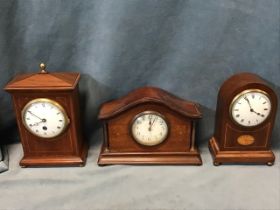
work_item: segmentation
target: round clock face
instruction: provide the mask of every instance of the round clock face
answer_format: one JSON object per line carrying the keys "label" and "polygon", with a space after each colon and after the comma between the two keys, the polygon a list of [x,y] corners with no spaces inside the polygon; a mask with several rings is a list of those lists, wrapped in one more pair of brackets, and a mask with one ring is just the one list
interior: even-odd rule
{"label": "round clock face", "polygon": [[22,112],[22,120],[25,127],[33,134],[42,138],[51,138],[55,137],[59,135],[64,131],[68,124],[69,120],[63,107],[56,102],[52,100],[44,98],[39,98],[31,101],[25,106]]}
{"label": "round clock face", "polygon": [[257,126],[258,125],[265,121],[269,115],[271,111],[271,102],[266,92],[259,90],[246,90],[237,95],[233,100],[231,106],[230,113],[232,117],[233,120],[238,124],[247,127]]}
{"label": "round clock face", "polygon": [[166,121],[162,115],[156,112],[152,111],[146,111],[137,115],[134,120],[132,124],[131,131],[133,138],[140,144],[148,146],[152,146],[157,145],[163,142],[166,138],[168,134],[168,126]]}

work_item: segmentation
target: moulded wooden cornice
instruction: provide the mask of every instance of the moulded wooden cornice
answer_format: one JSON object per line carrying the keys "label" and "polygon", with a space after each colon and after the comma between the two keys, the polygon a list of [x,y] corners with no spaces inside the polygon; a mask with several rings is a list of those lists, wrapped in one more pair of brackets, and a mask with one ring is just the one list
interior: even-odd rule
{"label": "moulded wooden cornice", "polygon": [[127,95],[119,99],[108,102],[102,105],[99,115],[99,119],[104,120],[116,116],[116,115],[134,107],[141,104],[148,102],[158,103],[163,105],[174,111],[179,113],[186,117],[193,118],[193,119],[197,118],[198,119],[202,117],[202,114],[199,109],[199,105],[190,101],[186,101],[171,94],[161,89],[154,87],[142,87],[144,88],[139,88],[131,92]]}
{"label": "moulded wooden cornice", "polygon": [[22,74],[18,75],[6,85],[5,90],[9,91],[22,90],[37,90],[44,89],[48,90],[71,89],[71,90],[75,88],[78,83],[80,76],[80,74],[75,72],[64,72],[56,73],[58,72],[54,73],[47,73],[43,74],[39,73],[30,73]]}

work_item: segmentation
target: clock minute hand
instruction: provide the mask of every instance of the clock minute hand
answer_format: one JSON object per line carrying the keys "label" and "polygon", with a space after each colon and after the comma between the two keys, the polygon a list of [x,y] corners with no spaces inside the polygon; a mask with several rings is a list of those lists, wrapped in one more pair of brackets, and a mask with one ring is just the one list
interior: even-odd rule
{"label": "clock minute hand", "polygon": [[250,111],[256,113],[256,114],[261,116],[264,117],[264,115],[259,113],[260,112],[256,112],[251,106],[249,99],[245,96],[244,98],[247,102],[250,108]]}
{"label": "clock minute hand", "polygon": [[30,111],[26,111],[29,113],[42,121],[46,121],[46,120],[39,117]]}
{"label": "clock minute hand", "polygon": [[250,111],[253,112],[255,110],[253,110],[249,100],[246,96],[244,98],[247,102],[250,108]]}
{"label": "clock minute hand", "polygon": [[150,119],[149,124],[149,129],[147,130],[151,131],[152,129],[152,127],[156,119],[156,116],[153,121],[152,123]]}
{"label": "clock minute hand", "polygon": [[155,117],[151,125],[151,129],[153,125],[157,118],[158,117]]}

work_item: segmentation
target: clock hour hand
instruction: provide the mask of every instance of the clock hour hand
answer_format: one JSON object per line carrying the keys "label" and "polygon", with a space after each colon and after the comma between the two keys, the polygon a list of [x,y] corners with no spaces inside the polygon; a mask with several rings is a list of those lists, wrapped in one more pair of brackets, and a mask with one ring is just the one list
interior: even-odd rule
{"label": "clock hour hand", "polygon": [[39,121],[41,122],[37,122],[33,124],[31,125],[33,126],[38,126],[39,124],[45,122],[43,121]]}
{"label": "clock hour hand", "polygon": [[253,110],[250,112],[253,112],[262,117],[264,117],[264,115],[260,113]]}
{"label": "clock hour hand", "polygon": [[149,126],[148,131],[151,131],[151,125],[152,124],[151,119],[152,119],[149,115]]}

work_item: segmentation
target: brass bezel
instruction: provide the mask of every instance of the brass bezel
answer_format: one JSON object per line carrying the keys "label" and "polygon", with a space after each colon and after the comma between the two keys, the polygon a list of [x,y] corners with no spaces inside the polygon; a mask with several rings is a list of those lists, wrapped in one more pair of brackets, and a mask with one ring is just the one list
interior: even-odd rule
{"label": "brass bezel", "polygon": [[234,119],[232,115],[232,111],[233,105],[237,99],[241,97],[241,96],[251,92],[256,92],[264,94],[269,100],[271,105],[272,105],[270,95],[266,92],[262,90],[258,89],[247,89],[243,91],[236,95],[231,102],[229,110],[229,114],[232,121],[236,124],[240,126],[249,128],[256,127],[264,123],[269,117],[270,116],[272,107],[271,108],[269,113],[264,121],[259,124],[250,126],[246,126],[239,123],[235,120]]}
{"label": "brass bezel", "polygon": [[[169,133],[169,129],[170,129],[168,121],[165,116],[158,112],[154,111],[144,111],[140,113],[136,115],[135,115],[130,124],[130,133],[133,139],[139,144],[145,146],[150,146],[148,147],[156,146],[164,142],[167,138]],[[132,128],[136,120],[140,117],[144,115],[148,115],[149,114],[157,115],[157,116],[162,118],[165,122],[167,126],[167,132],[163,139],[158,143],[156,144],[148,144],[148,143],[146,144],[140,141],[135,137],[133,133]]]}
{"label": "brass bezel", "polygon": [[[30,101],[26,104],[22,110],[21,114],[22,120],[22,122],[25,128],[32,134],[36,136],[41,138],[50,140],[60,135],[62,135],[68,126],[70,122],[70,120],[64,108],[57,102],[51,99],[45,98],[37,98]],[[57,107],[61,112],[62,113],[65,120],[65,125],[61,131],[61,132],[54,136],[50,137],[44,137],[37,134],[32,131],[26,123],[24,119],[25,119],[26,112],[27,110],[30,106],[31,105],[39,102],[44,102],[49,103]]]}

